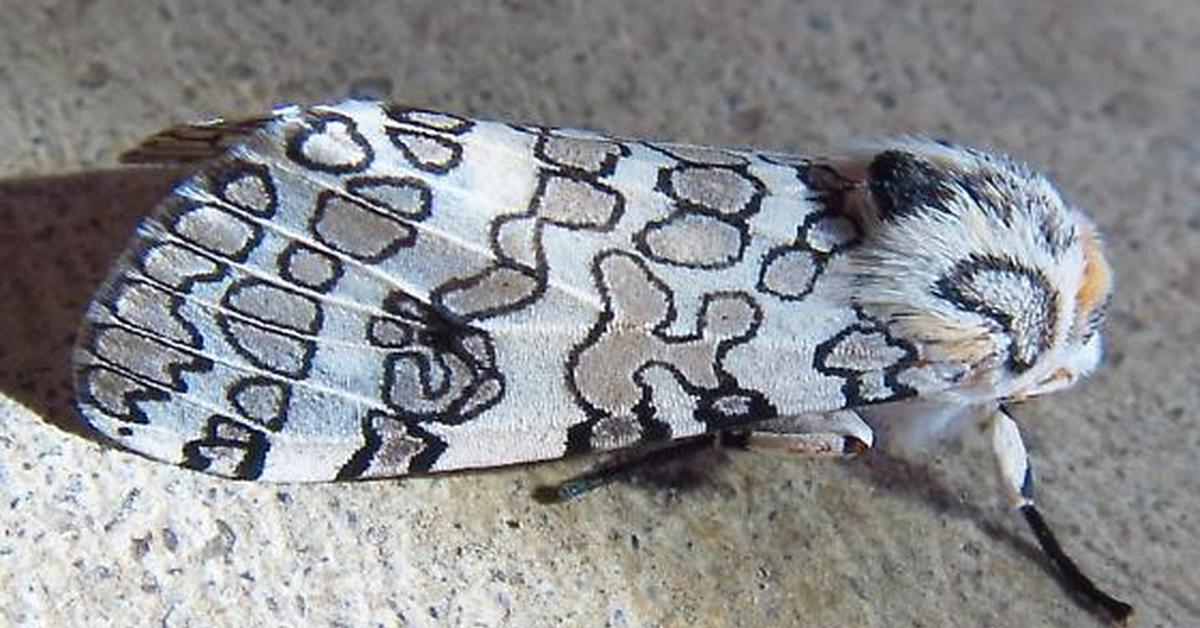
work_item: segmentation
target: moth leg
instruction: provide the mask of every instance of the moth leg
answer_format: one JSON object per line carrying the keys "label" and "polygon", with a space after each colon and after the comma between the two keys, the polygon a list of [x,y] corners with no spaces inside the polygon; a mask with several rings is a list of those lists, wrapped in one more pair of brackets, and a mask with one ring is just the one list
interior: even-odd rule
{"label": "moth leg", "polygon": [[1132,606],[1114,598],[1099,589],[1090,578],[1086,576],[1066,553],[1034,504],[1032,472],[1025,447],[1016,422],[1009,414],[1007,408],[1001,406],[990,416],[986,425],[1003,488],[1011,505],[1020,511],[1031,528],[1043,551],[1059,571],[1068,589],[1103,609],[1118,621],[1123,621],[1134,612]]}
{"label": "moth leg", "polygon": [[742,433],[741,447],[749,450],[803,457],[851,457],[866,452],[874,445],[874,434],[872,428],[851,409],[832,412],[776,419],[755,425],[755,430]]}
{"label": "moth leg", "polygon": [[657,467],[669,462],[712,448],[718,443],[719,434],[705,434],[699,436],[672,441],[666,445],[648,450],[631,458],[620,459],[593,469],[553,485],[538,486],[532,494],[537,501],[544,503],[561,503],[575,498],[587,492],[625,478],[643,469]]}
{"label": "moth leg", "polygon": [[534,498],[543,503],[561,503],[618,480],[624,479],[640,471],[655,468],[717,446],[806,457],[840,457],[857,455],[869,449],[874,443],[873,431],[853,410],[828,413],[779,418],[754,424],[754,430],[730,430],[678,440],[635,456],[603,465],[554,485],[542,486],[535,489]]}

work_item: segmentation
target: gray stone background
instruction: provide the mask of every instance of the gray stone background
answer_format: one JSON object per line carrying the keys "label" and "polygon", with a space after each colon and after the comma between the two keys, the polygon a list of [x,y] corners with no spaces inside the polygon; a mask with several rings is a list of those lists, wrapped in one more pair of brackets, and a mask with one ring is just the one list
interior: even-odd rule
{"label": "gray stone background", "polygon": [[161,173],[109,171],[120,151],[161,126],[215,114],[255,114],[279,103],[368,95],[478,116],[605,129],[618,134],[804,152],[879,134],[918,132],[1005,149],[1049,170],[1106,231],[1120,289],[1108,325],[1109,361],[1096,377],[1070,392],[1024,407],[1022,417],[1040,477],[1041,502],[1071,552],[1102,584],[1139,606],[1135,626],[1200,626],[1199,452],[1200,322],[1200,5],[1193,0],[966,2],[452,2],[118,1],[5,2],[0,29],[0,423],[0,624],[11,625],[813,626],[1083,626],[1103,623],[1063,593],[1016,515],[999,510],[990,462],[975,443],[937,450],[922,463],[874,456],[839,465],[734,455],[699,492],[677,495],[648,488],[614,487],[565,507],[541,507],[527,498],[531,487],[588,468],[589,459],[437,479],[345,485],[273,486],[222,481],[109,450],[76,435],[67,387],[68,348],[80,308],[137,219],[170,184]]}

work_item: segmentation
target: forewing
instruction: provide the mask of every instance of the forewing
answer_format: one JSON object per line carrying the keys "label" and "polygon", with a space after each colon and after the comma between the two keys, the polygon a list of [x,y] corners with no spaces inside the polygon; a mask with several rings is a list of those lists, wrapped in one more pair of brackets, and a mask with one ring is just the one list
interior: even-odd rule
{"label": "forewing", "polygon": [[915,395],[915,353],[853,309],[842,286],[824,279],[861,237],[830,203],[829,173],[806,161],[764,157],[750,153],[616,140],[588,133],[483,122],[417,109],[350,101],[337,106],[286,109],[258,122],[222,156],[205,162],[143,224],[88,311],[76,357],[79,407],[89,424],[126,447],[155,458],[223,476],[280,481],[311,481],[392,476],[547,459],[578,451],[687,436],[787,414],[823,411]]}

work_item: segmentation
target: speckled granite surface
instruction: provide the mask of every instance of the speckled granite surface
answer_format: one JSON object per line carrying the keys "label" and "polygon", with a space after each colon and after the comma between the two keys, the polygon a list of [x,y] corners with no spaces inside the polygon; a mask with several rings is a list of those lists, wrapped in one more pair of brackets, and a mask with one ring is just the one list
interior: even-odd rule
{"label": "speckled granite surface", "polygon": [[1200,5],[1190,1],[1009,3],[847,1],[835,3],[605,2],[405,3],[169,2],[150,10],[144,2],[101,1],[10,3],[0,24],[0,299],[0,625],[50,625],[775,626],[1074,626],[1100,623],[1061,592],[1016,516],[998,510],[990,465],[976,444],[940,451],[921,467],[878,456],[840,465],[738,456],[717,471],[709,488],[679,497],[629,486],[605,490],[568,507],[542,508],[527,497],[532,486],[587,468],[588,460],[441,479],[325,486],[265,486],[225,482],[102,448],[76,435],[66,389],[68,347],[78,311],[138,217],[170,182],[161,175],[100,171],[146,132],[201,115],[258,112],[280,102],[371,95],[481,116],[600,128],[626,135],[803,151],[880,133],[917,131],[1008,150],[1050,170],[1107,231],[1120,289],[1109,323],[1109,362],[1098,376],[1072,392],[1026,407],[1022,415],[1040,475],[1041,501],[1072,552],[1101,582],[1140,606],[1136,626],[1199,626],[1200,398],[1200,123]]}

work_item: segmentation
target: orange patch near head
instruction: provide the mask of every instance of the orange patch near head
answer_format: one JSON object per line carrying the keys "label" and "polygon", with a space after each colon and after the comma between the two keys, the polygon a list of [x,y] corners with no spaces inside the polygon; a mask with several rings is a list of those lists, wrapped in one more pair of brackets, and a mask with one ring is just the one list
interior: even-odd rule
{"label": "orange patch near head", "polygon": [[1112,272],[1103,254],[1099,238],[1092,228],[1085,228],[1080,231],[1084,254],[1084,266],[1081,281],[1076,294],[1076,312],[1077,320],[1086,321],[1107,299],[1112,287]]}

